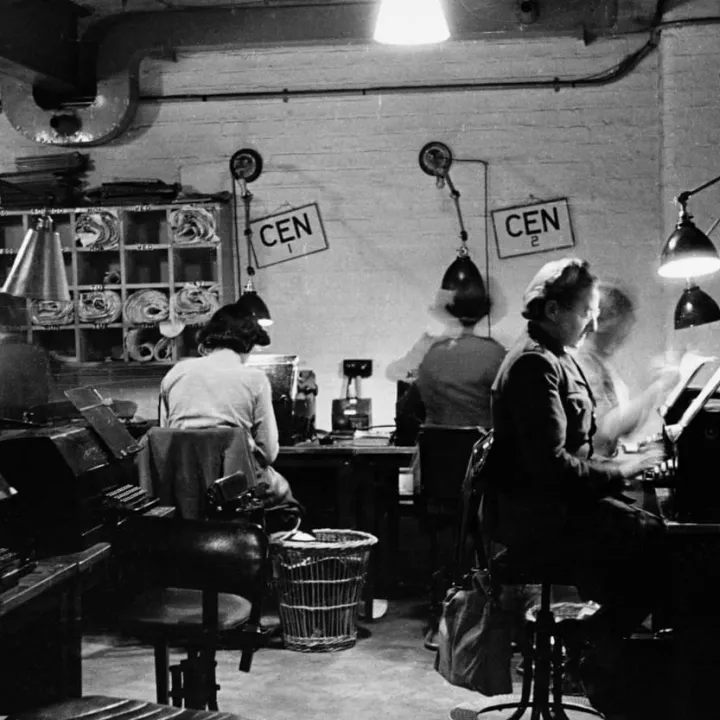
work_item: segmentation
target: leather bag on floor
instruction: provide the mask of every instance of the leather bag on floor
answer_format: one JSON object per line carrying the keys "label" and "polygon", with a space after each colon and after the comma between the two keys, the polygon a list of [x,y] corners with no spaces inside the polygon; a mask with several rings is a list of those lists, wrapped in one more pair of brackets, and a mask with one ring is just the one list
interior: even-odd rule
{"label": "leather bag on floor", "polygon": [[501,598],[492,592],[487,575],[484,571],[476,571],[461,583],[449,589],[443,603],[438,633],[438,648],[434,667],[449,683],[489,696],[512,693],[511,666],[512,647],[511,640],[512,628],[511,613],[504,609]]}

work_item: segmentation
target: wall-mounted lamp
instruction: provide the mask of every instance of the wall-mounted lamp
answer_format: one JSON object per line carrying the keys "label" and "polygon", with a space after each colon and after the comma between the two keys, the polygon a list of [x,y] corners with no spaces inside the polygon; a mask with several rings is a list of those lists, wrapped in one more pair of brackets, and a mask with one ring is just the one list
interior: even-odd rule
{"label": "wall-mounted lamp", "polygon": [[692,221],[692,217],[687,210],[687,203],[690,197],[720,181],[719,176],[692,190],[683,192],[674,200],[680,207],[679,218],[675,229],[664,245],[661,255],[661,264],[657,272],[662,276],[669,278],[684,278],[697,277],[713,273],[720,269],[720,257],[712,242]]}
{"label": "wall-mounted lamp", "polygon": [[237,201],[235,189],[237,183],[241,189],[241,197],[244,207],[244,234],[246,242],[247,264],[246,272],[248,279],[236,304],[237,309],[247,316],[255,318],[262,327],[269,327],[273,322],[267,306],[255,290],[253,280],[255,270],[252,264],[252,232],[250,218],[250,207],[253,196],[246,185],[257,179],[262,171],[262,158],[259,153],[251,149],[242,149],[233,154],[230,160],[230,170],[234,179],[233,188],[234,204],[233,211],[238,260],[240,256],[239,237],[237,230]]}
{"label": "wall-mounted lamp", "polygon": [[714,300],[689,279],[715,273],[720,267],[720,256],[708,236],[718,223],[717,221],[705,235],[692,221],[692,217],[686,209],[689,198],[720,181],[720,175],[694,189],[680,193],[675,200],[680,208],[678,223],[663,247],[661,255],[661,262],[658,272],[664,278],[686,278],[687,284],[676,306],[674,314],[674,329],[683,329],[713,322],[720,320],[720,308]]}
{"label": "wall-mounted lamp", "polygon": [[479,320],[487,314],[489,307],[489,299],[480,271],[470,257],[467,247],[468,234],[465,228],[459,201],[461,195],[452,182],[449,172],[453,159],[449,146],[439,142],[430,142],[421,149],[419,157],[420,168],[427,174],[436,177],[436,184],[440,189],[447,184],[456,209],[460,230],[461,244],[457,251],[457,256],[445,272],[441,282],[441,289],[453,291],[453,302],[445,307],[451,314],[462,320]]}
{"label": "wall-mounted lamp", "polygon": [[720,320],[720,308],[713,299],[696,285],[688,283],[676,306],[674,314],[674,326],[676,330],[702,325]]}
{"label": "wall-mounted lamp", "polygon": [[71,301],[62,252],[61,240],[58,232],[54,231],[52,218],[48,215],[39,216],[35,228],[30,228],[25,235],[21,246],[1,291],[17,297],[45,300]]}
{"label": "wall-mounted lamp", "polygon": [[441,0],[381,0],[373,38],[377,42],[385,44],[414,45],[437,43],[447,40],[450,35]]}

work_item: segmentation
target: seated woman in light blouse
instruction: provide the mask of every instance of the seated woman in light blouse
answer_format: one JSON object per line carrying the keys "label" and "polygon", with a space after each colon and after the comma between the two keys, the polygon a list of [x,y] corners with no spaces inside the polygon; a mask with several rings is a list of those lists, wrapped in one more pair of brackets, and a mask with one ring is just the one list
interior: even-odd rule
{"label": "seated woman in light blouse", "polygon": [[246,365],[247,357],[256,345],[265,346],[271,342],[266,332],[254,319],[240,316],[234,305],[226,305],[218,310],[199,334],[198,339],[201,356],[180,361],[163,378],[160,391],[162,426],[175,428],[196,429],[219,427],[241,427],[247,430],[258,470],[258,481],[268,483],[273,505],[287,504],[299,506],[293,497],[287,480],[271,466],[279,453],[278,430],[272,403],[271,386],[263,370]]}

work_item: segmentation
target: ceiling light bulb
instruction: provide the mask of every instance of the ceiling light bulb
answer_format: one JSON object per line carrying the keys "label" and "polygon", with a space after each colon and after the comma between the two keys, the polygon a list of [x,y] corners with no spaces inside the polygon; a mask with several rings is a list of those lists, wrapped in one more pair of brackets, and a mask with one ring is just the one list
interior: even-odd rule
{"label": "ceiling light bulb", "polygon": [[384,44],[415,45],[435,43],[447,40],[450,36],[449,30],[442,6],[441,0],[381,0],[374,36],[374,40]]}

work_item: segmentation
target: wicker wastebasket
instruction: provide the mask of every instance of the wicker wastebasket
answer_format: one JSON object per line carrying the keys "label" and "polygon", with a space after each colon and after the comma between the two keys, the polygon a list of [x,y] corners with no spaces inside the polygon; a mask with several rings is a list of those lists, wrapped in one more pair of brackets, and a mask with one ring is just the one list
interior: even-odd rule
{"label": "wicker wastebasket", "polygon": [[292,650],[307,652],[325,652],[342,650],[353,646],[356,642],[358,608],[366,576],[371,548],[377,543],[377,538],[371,534],[355,530],[333,529],[314,530],[315,541],[280,540],[272,544],[274,578],[278,591],[280,623],[285,647]]}

